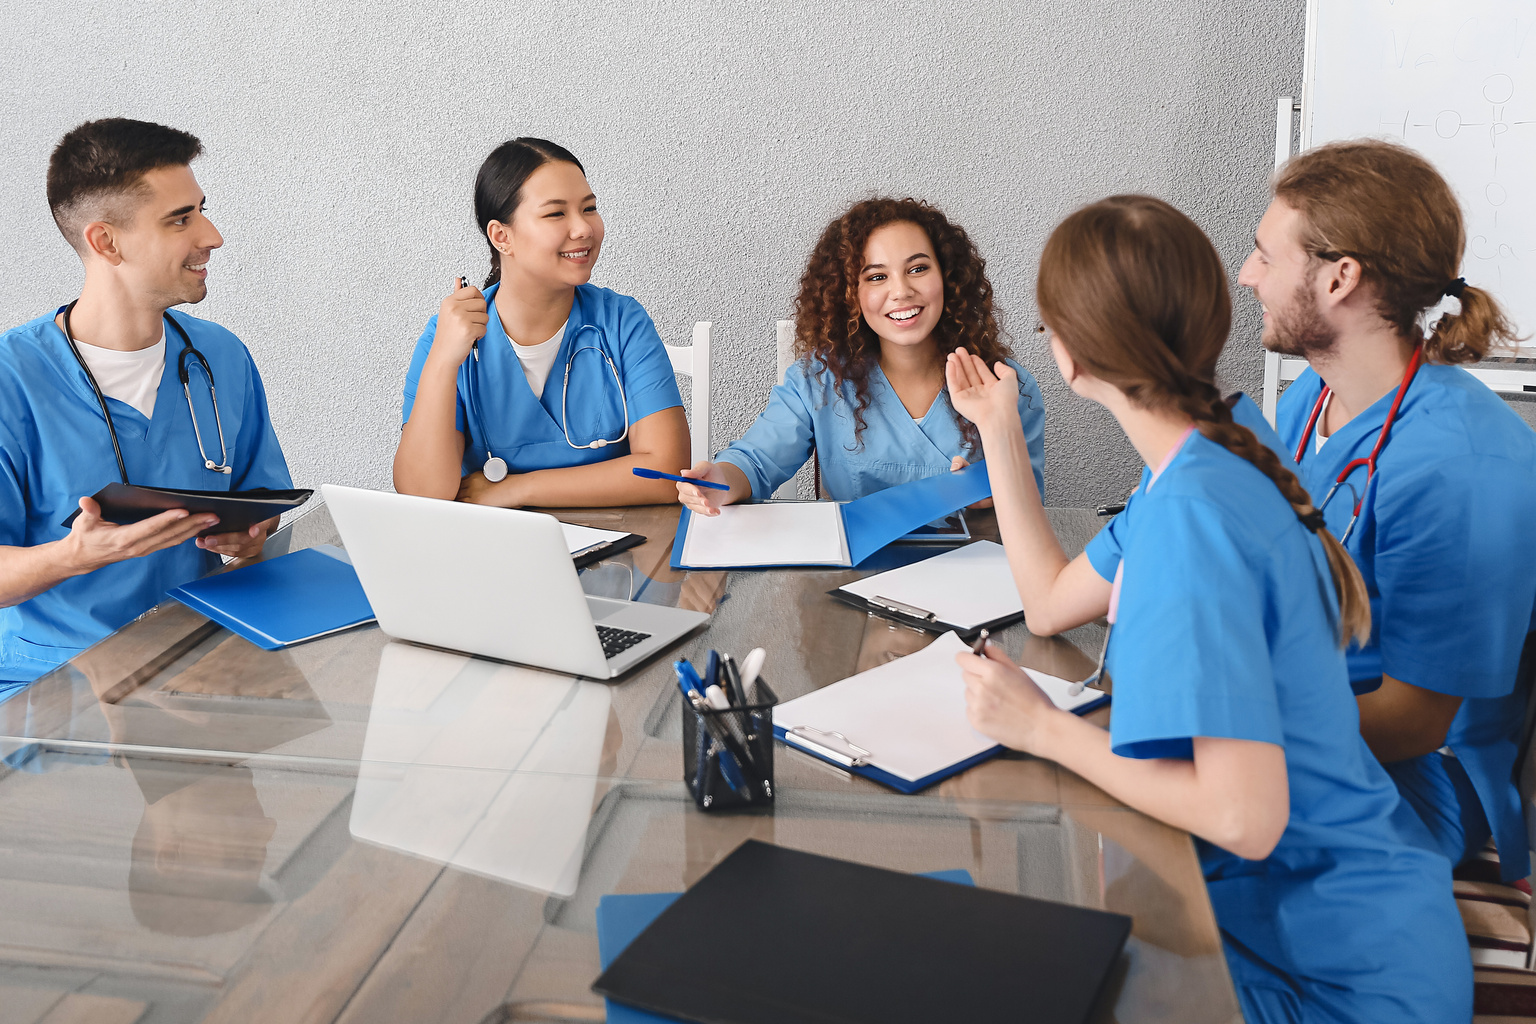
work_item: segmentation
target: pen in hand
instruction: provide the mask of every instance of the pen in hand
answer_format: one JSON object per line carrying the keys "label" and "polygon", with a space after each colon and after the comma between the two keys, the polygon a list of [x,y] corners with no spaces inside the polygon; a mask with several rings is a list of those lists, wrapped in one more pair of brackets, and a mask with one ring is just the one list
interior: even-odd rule
{"label": "pen in hand", "polygon": [[984,651],[990,635],[988,629],[981,629],[971,649],[973,654],[984,657]]}

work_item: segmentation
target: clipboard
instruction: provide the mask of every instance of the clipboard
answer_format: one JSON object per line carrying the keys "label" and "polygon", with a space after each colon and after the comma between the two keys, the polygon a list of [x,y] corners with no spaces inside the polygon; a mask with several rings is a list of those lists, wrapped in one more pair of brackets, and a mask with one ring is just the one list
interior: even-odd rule
{"label": "clipboard", "polygon": [[561,526],[576,569],[583,569],[615,555],[645,543],[647,538],[639,534],[610,531],[563,522]]}
{"label": "clipboard", "polygon": [[[688,508],[681,509],[670,562],[672,569],[727,570],[782,568],[848,568],[857,566],[883,547],[930,523],[991,495],[991,487],[984,460],[955,473],[946,473],[897,485],[849,502],[765,502],[724,506],[720,516],[705,520],[692,516]],[[695,523],[709,523],[699,529],[715,531],[720,542],[710,545],[709,557],[701,560],[691,555],[690,533]],[[742,538],[761,542],[757,558],[732,557],[734,552],[751,553]],[[782,532],[799,528],[801,535],[780,546]]]}
{"label": "clipboard", "polygon": [[[853,774],[857,774],[907,794],[916,793],[1001,753],[1005,748],[972,729],[966,719],[963,682],[952,658],[966,647],[953,632],[935,640],[929,647],[777,706],[774,713],[774,736],[785,744]],[[1025,668],[1058,707],[1082,715],[1108,703],[1111,696],[1090,688],[1073,698],[1066,693],[1070,682]]]}
{"label": "clipboard", "polygon": [[932,633],[954,632],[969,641],[983,629],[994,632],[1024,619],[1024,610],[1002,546],[990,541],[979,541],[826,591],[834,599],[874,615]]}

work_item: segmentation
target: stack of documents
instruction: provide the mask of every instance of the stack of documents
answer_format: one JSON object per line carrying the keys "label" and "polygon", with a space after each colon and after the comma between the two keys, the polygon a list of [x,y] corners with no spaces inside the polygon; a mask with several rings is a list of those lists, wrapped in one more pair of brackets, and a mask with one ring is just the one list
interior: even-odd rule
{"label": "stack of documents", "polygon": [[983,628],[993,631],[1024,618],[1022,603],[1003,546],[990,541],[979,541],[926,559],[850,583],[830,592],[832,597],[882,616],[934,632],[956,631],[962,635],[973,635]]}
{"label": "stack of documents", "polygon": [[[786,744],[907,793],[916,792],[1000,753],[1004,748],[972,728],[967,719],[963,676],[953,657],[968,648],[955,633],[946,633],[921,651],[877,667],[778,706],[774,710],[774,735]],[[1082,714],[1109,701],[1107,694],[1091,688],[1071,697],[1070,682],[1029,669],[1025,670],[1059,708]]]}

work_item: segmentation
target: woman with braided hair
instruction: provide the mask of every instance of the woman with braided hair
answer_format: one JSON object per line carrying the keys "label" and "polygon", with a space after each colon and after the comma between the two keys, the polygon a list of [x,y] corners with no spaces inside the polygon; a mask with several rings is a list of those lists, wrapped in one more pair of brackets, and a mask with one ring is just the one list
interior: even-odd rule
{"label": "woman with braided hair", "polygon": [[[768,497],[814,455],[822,490],[833,500],[852,500],[893,485],[956,470],[983,457],[976,429],[953,411],[945,393],[944,359],[962,345],[992,361],[1006,359],[984,261],[965,231],[931,205],[914,199],[873,198],[856,203],[822,232],[802,275],[796,307],[796,362],[772,392],[766,409],[740,440],[685,474],[729,485],[729,493],[678,483],[678,498],[698,515],[718,515],[720,505]],[[1037,486],[1043,487],[1043,399],[1031,374],[1010,362],[1016,376],[1014,400],[1026,432]]]}
{"label": "woman with braided hair", "polygon": [[1447,859],[1408,843],[1393,827],[1398,792],[1361,738],[1345,665],[1344,644],[1369,632],[1369,601],[1357,570],[1325,527],[1308,494],[1276,454],[1278,443],[1248,399],[1222,400],[1213,375],[1230,327],[1230,298],[1221,259],[1198,227],[1167,203],[1144,196],[1117,196],[1078,210],[1053,231],[1042,256],[1036,294],[1058,366],[1072,390],[1112,413],[1149,467],[1126,507],[1075,560],[1068,562],[1040,505],[1011,398],[1011,370],[962,351],[949,357],[947,371],[954,408],[977,425],[985,446],[1000,527],[1032,633],[1049,635],[1109,614],[1104,670],[1113,680],[1114,707],[1109,731],[1060,710],[996,647],[960,655],[972,725],[1007,746],[1057,761],[1132,807],[1193,833],[1245,1018],[1258,1022],[1449,1022],[1471,1018],[1471,963],[1451,893]]}

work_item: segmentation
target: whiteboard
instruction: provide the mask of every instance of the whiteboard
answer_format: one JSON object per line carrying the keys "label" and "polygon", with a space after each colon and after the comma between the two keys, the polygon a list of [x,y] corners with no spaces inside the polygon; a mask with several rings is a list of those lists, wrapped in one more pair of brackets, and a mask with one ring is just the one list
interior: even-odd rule
{"label": "whiteboard", "polygon": [[[1372,136],[1401,140],[1428,158],[1446,178],[1462,203],[1468,246],[1461,273],[1469,283],[1491,292],[1515,321],[1520,335],[1536,334],[1536,0],[1309,0],[1301,136],[1302,149],[1334,140]],[[1525,343],[1521,355],[1536,355],[1532,342]]]}

